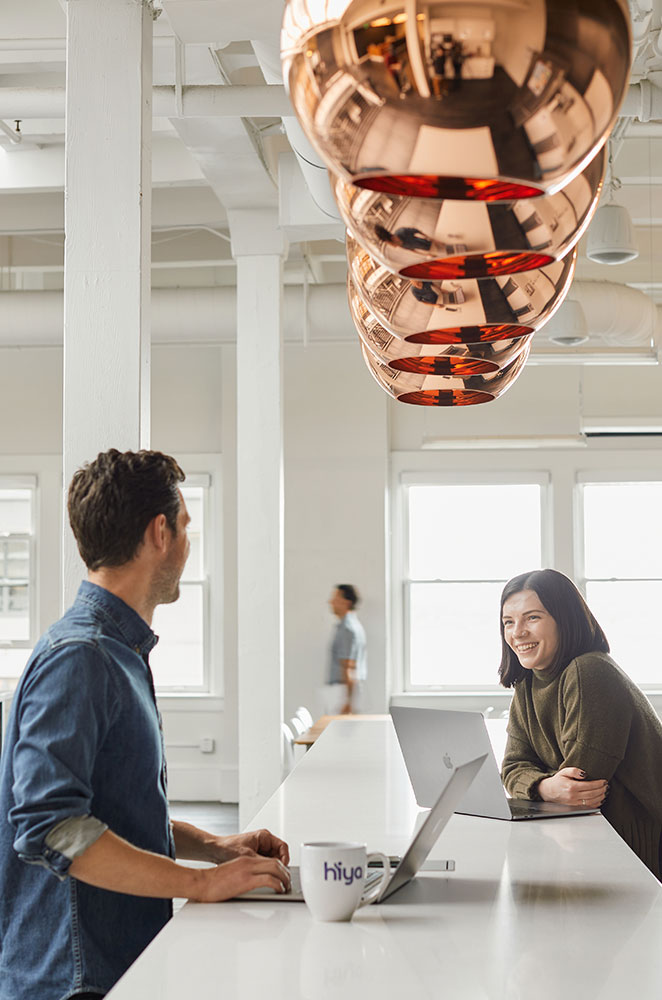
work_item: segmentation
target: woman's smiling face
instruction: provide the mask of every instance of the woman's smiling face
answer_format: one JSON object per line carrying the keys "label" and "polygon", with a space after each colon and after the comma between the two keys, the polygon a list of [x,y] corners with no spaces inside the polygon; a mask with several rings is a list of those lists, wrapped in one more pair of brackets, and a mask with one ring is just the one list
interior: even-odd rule
{"label": "woman's smiling face", "polygon": [[502,614],[505,641],[514,651],[522,667],[526,669],[544,670],[553,663],[559,648],[559,636],[557,623],[547,611],[536,593],[531,590],[524,590],[510,596],[503,605]]}

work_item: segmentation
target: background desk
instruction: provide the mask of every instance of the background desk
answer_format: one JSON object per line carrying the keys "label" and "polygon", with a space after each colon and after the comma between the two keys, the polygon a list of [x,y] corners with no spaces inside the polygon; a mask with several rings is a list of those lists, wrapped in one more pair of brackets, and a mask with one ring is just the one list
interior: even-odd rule
{"label": "background desk", "polygon": [[[454,815],[431,856],[456,859],[455,873],[420,877],[384,904],[361,910],[350,924],[315,924],[303,904],[233,902],[213,905],[187,904],[161,933],[110,994],[112,1000],[336,1000],[402,1000],[402,996],[440,1000],[610,1000],[658,1000],[662,991],[662,894],[659,884],[600,815],[515,823]],[[390,720],[333,722],[259,814],[254,825],[266,825],[289,841],[295,863],[303,839],[362,839],[372,848],[398,854],[409,841],[417,812]]]}
{"label": "background desk", "polygon": [[308,748],[312,746],[330,724],[331,722],[336,721],[345,722],[343,721],[365,719],[372,720],[377,719],[384,720],[390,717],[386,715],[362,715],[346,714],[344,715],[325,715],[316,720],[310,728],[306,730],[298,737],[293,742],[298,745],[303,745]]}

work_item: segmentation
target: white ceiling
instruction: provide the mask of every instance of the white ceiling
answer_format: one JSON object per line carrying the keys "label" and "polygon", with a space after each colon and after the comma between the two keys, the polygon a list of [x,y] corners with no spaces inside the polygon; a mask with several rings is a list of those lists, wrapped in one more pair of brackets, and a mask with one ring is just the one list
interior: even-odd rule
{"label": "white ceiling", "polygon": [[[64,120],[56,105],[65,83],[66,0],[4,0],[0,8],[0,118],[11,128],[18,117],[23,140],[16,146],[0,131],[0,290],[60,289],[63,285]],[[282,98],[266,101],[261,114],[242,117],[184,118],[153,118],[153,283],[154,287],[233,285],[235,280],[226,211],[235,207],[278,206],[279,154],[291,150],[276,111],[283,106]],[[154,24],[154,86],[175,87],[177,62],[184,67],[182,85],[248,86],[264,88],[274,81],[282,3],[278,0],[162,0],[163,11]],[[630,264],[608,267],[589,263],[581,248],[576,278],[632,284],[662,304],[662,121],[619,120],[616,131],[614,172],[622,184],[616,197],[629,208],[636,227],[640,256]],[[342,283],[345,277],[344,249],[333,226],[305,225],[291,232],[285,282]],[[632,82],[647,79],[662,86],[662,0],[629,0],[640,41],[633,68]],[[52,98],[25,115],[15,109],[17,92],[32,87]],[[642,8],[654,4],[650,16]],[[307,197],[301,180],[301,198]]]}

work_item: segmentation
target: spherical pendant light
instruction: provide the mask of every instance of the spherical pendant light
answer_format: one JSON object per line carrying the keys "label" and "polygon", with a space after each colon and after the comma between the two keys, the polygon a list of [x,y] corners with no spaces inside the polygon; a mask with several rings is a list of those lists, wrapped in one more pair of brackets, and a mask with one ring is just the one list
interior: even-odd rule
{"label": "spherical pendant light", "polygon": [[528,345],[522,353],[500,371],[486,375],[472,375],[465,378],[428,375],[395,370],[379,361],[366,347],[362,345],[363,356],[371,373],[380,386],[398,401],[417,405],[438,406],[455,406],[474,405],[490,401],[501,395],[512,385],[519,375],[528,355],[529,349]]}
{"label": "spherical pendant light", "polygon": [[535,331],[551,316],[561,303],[571,284],[576,261],[576,250],[562,260],[536,270],[491,278],[454,280],[436,282],[411,280],[393,273],[377,262],[347,234],[349,275],[354,288],[368,309],[388,332],[410,343],[423,344],[463,344],[494,341],[525,336]]}
{"label": "spherical pendant light", "polygon": [[536,269],[561,259],[576,245],[589,223],[600,195],[604,170],[604,150],[600,150],[584,171],[556,194],[507,203],[478,203],[404,197],[358,188],[337,176],[334,187],[336,200],[345,224],[355,239],[374,258],[390,270],[409,278],[432,280],[494,276]]}
{"label": "spherical pendant light", "polygon": [[480,3],[434,0],[289,0],[284,15],[281,43],[284,79],[301,125],[329,168],[355,185],[396,195],[483,201],[519,200],[555,192],[584,169],[608,136],[624,94],[630,68],[630,27],[627,0],[484,0]]}
{"label": "spherical pendant light", "polygon": [[350,278],[348,285],[350,310],[362,343],[379,361],[397,371],[404,371],[426,375],[451,375],[464,378],[470,375],[496,373],[523,352],[533,335],[510,339],[498,340],[491,343],[479,343],[463,345],[440,345],[412,344],[397,337],[387,331],[367,308],[354,289]]}

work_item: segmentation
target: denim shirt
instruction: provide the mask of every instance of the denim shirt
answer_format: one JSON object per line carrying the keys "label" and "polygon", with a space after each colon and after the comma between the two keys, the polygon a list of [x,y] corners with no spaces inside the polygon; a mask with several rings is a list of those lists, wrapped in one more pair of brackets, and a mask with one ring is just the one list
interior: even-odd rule
{"label": "denim shirt", "polygon": [[39,639],[17,688],[7,729],[0,770],[0,1000],[63,1000],[85,990],[106,993],[169,919],[172,909],[170,900],[142,898],[92,887],[67,875],[71,860],[44,842],[52,828],[70,817],[93,816],[136,847],[174,858],[174,845],[169,821],[164,746],[148,656],[157,639],[144,620],[118,597],[85,580],[70,610]]}

